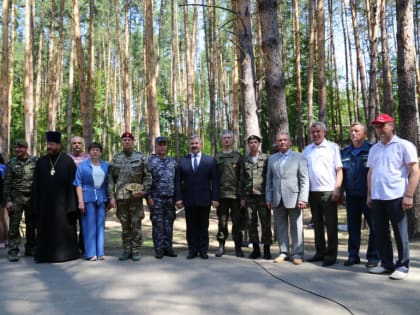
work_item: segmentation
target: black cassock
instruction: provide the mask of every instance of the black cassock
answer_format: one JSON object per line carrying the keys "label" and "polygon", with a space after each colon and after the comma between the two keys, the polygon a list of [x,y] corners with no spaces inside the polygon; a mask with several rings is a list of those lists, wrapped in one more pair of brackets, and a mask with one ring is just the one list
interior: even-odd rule
{"label": "black cassock", "polygon": [[58,156],[50,158],[47,154],[38,160],[34,175],[34,180],[32,194],[32,201],[37,231],[35,261],[40,262],[57,262],[75,259],[79,257],[79,249],[78,245],[76,224],[77,208],[77,199],[75,190],[72,184],[74,178],[76,167],[73,160],[63,152]]}

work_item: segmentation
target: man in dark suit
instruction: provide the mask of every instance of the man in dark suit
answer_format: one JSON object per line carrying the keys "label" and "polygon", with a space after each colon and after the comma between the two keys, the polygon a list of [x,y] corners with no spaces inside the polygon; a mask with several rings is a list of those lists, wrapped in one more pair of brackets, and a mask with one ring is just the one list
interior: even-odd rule
{"label": "man in dark suit", "polygon": [[214,158],[201,153],[203,144],[201,138],[196,135],[190,136],[190,154],[180,159],[177,169],[175,181],[175,193],[176,207],[179,208],[185,207],[185,211],[186,225],[187,229],[186,233],[189,252],[187,259],[193,259],[199,255],[202,259],[208,259],[209,238],[208,234],[210,206],[217,208],[219,205],[219,187],[217,166]]}

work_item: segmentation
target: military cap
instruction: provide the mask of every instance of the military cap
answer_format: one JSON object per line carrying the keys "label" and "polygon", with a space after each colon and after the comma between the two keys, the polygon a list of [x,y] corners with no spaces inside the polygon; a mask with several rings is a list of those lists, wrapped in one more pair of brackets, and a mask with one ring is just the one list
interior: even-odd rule
{"label": "military cap", "polygon": [[18,147],[22,147],[27,148],[28,146],[27,142],[23,139],[17,139],[15,143],[15,146]]}
{"label": "military cap", "polygon": [[158,136],[157,138],[156,136],[155,143],[163,142],[168,143],[169,141],[167,137],[165,136]]}
{"label": "military cap", "polygon": [[61,133],[56,131],[47,131],[46,134],[46,141],[49,142],[53,142],[59,144],[61,144]]}
{"label": "military cap", "polygon": [[132,133],[128,132],[124,132],[121,136],[121,139],[126,138],[127,138],[127,137],[132,139],[133,141],[134,139],[134,137]]}
{"label": "military cap", "polygon": [[262,141],[261,137],[260,137],[256,135],[251,135],[247,138],[247,142],[248,142],[252,140],[258,140],[256,141],[260,142]]}

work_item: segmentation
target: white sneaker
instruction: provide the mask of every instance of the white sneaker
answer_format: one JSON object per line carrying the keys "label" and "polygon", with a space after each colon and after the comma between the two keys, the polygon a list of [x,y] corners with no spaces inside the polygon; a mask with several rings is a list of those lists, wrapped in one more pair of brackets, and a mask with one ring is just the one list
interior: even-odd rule
{"label": "white sneaker", "polygon": [[407,277],[408,273],[408,269],[405,267],[400,267],[394,271],[389,277],[390,279],[397,280],[401,280]]}
{"label": "white sneaker", "polygon": [[376,274],[385,274],[389,273],[388,274],[392,272],[392,270],[388,269],[385,268],[381,266],[376,266],[378,267],[374,267],[369,269],[369,273]]}

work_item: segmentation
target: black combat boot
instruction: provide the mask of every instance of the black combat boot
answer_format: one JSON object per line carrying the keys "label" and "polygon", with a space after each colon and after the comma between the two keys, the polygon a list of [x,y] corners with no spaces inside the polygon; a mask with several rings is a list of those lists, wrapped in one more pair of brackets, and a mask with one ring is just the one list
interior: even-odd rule
{"label": "black combat boot", "polygon": [[272,258],[270,251],[270,244],[266,245],[264,245],[264,254],[263,258],[267,260],[273,259]]}
{"label": "black combat boot", "polygon": [[219,247],[215,255],[217,257],[222,257],[225,252],[225,241],[219,241]]}
{"label": "black combat boot", "polygon": [[248,257],[251,259],[255,259],[261,257],[260,246],[259,248],[259,243],[253,243],[253,251]]}
{"label": "black combat boot", "polygon": [[241,242],[239,242],[235,241],[235,251],[236,257],[244,257],[244,255],[241,249]]}

